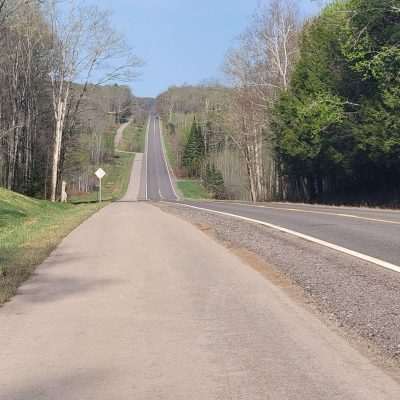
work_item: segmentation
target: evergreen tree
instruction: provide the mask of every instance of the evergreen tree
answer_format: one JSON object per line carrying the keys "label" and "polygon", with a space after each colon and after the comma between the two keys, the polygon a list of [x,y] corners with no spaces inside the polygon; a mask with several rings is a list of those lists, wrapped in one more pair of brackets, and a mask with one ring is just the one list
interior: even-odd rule
{"label": "evergreen tree", "polygon": [[226,193],[223,176],[221,172],[217,170],[214,164],[212,166],[208,163],[206,167],[206,171],[203,180],[206,188],[209,192],[213,194],[214,198],[219,199],[226,199]]}
{"label": "evergreen tree", "polygon": [[349,196],[358,197],[376,195],[384,191],[394,196],[400,177],[400,11],[400,0],[347,0],[334,2],[326,8],[319,17],[306,24],[301,38],[299,59],[292,77],[290,90],[283,94],[275,109],[274,129],[276,136],[277,154],[289,182],[289,194],[292,199],[311,200],[324,200],[324,195]]}
{"label": "evergreen tree", "polygon": [[189,177],[190,176],[196,177],[200,176],[201,164],[204,158],[205,154],[204,139],[201,130],[201,128],[198,124],[196,119],[194,119],[190,132],[187,143],[185,147],[182,160],[182,165],[187,169]]}

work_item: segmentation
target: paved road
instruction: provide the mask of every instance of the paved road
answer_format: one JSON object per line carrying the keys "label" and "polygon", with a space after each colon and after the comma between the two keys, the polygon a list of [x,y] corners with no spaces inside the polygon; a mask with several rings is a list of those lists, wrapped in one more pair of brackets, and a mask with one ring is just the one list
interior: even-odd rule
{"label": "paved road", "polygon": [[147,138],[146,152],[145,181],[141,191],[144,198],[148,200],[156,201],[163,200],[174,201],[177,199],[172,178],[170,174],[165,160],[162,142],[161,140],[160,123],[159,119],[152,115],[150,116],[148,133]]}
{"label": "paved road", "polygon": [[400,385],[355,350],[346,342],[264,277],[192,225],[147,203],[126,201],[108,206],[75,230],[37,271],[32,279],[21,287],[17,296],[0,310],[0,400],[108,400],[112,399],[169,400],[222,400],[227,399],[270,400],[396,400],[400,398]]}
{"label": "paved road", "polygon": [[[224,212],[262,221],[301,233],[384,261],[400,267],[400,212],[374,209],[360,208],[328,207],[273,203],[255,205],[235,202],[183,201],[182,203],[211,210]],[[151,119],[148,148],[148,158],[149,170],[147,176],[149,191],[148,199],[155,200],[176,201],[176,197],[165,165],[160,138],[159,121],[152,117]]]}
{"label": "paved road", "polygon": [[134,202],[140,200],[140,188],[141,176],[143,168],[143,154],[136,152],[134,160],[129,184],[125,195],[121,201],[128,202]]}
{"label": "paved road", "polygon": [[[0,309],[0,400],[106,400],[113,399],[214,400],[232,399],[267,400],[396,400],[400,398],[400,385],[328,328],[317,318],[257,272],[192,225],[162,211],[148,203],[133,201],[138,192],[138,179],[132,179],[126,200],[106,207],[71,233],[10,302]],[[134,176],[139,177],[139,160],[134,167]],[[161,176],[162,170],[157,170],[152,176]],[[158,135],[153,133],[155,144]]]}
{"label": "paved road", "polygon": [[327,207],[274,203],[261,205],[242,204],[231,202],[185,202],[194,206],[228,213],[262,221],[311,236],[334,244],[400,266],[400,212],[392,211],[384,211],[355,208]]}

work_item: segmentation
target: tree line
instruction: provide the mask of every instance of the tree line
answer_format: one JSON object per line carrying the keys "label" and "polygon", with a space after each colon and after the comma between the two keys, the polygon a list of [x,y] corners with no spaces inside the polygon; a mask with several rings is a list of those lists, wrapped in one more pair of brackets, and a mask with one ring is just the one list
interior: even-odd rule
{"label": "tree line", "polygon": [[[194,118],[202,131],[204,154],[197,168],[199,177],[210,163],[220,170],[225,181],[227,197],[249,199],[254,201],[280,200],[364,204],[399,204],[400,184],[400,0],[335,0],[326,5],[318,15],[303,21],[299,16],[295,2],[288,0],[274,0],[257,10],[248,28],[240,37],[236,45],[227,55],[224,69],[230,84],[224,86],[211,84],[192,87],[171,88],[157,99],[158,109],[169,127],[169,135],[178,138],[177,150],[181,155],[179,162],[184,174],[193,174],[182,156],[190,142],[190,131],[185,120]],[[180,130],[188,133],[179,135]]]}
{"label": "tree line", "polygon": [[283,167],[283,173],[287,178],[286,196],[294,199],[314,201],[334,201],[341,199],[355,202],[366,201],[373,203],[399,203],[400,193],[400,0],[349,0],[335,2],[325,8],[319,16],[306,24],[300,37],[300,52],[292,75],[290,89],[282,95],[274,110],[277,151]]}
{"label": "tree line", "polygon": [[88,163],[95,164],[100,162],[106,153],[103,136],[116,119],[127,113],[133,97],[128,86],[117,86],[113,82],[125,82],[135,77],[140,62],[132,53],[122,37],[113,29],[109,14],[94,6],[87,6],[83,1],[71,0],[64,2],[53,0],[1,0],[0,5],[0,185],[29,195],[45,197],[55,201],[60,195],[60,182],[67,176],[83,174],[74,160],[88,158]]}

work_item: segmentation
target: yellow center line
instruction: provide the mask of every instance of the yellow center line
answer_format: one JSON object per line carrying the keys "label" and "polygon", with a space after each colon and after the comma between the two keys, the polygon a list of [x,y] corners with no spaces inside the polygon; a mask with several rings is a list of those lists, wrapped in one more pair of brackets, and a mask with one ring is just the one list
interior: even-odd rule
{"label": "yellow center line", "polygon": [[242,203],[239,204],[250,207],[262,208],[274,210],[278,210],[294,212],[306,213],[326,215],[337,216],[341,217],[348,218],[363,220],[367,221],[384,223],[396,225],[400,225],[400,221],[395,221],[365,217],[349,214],[337,213],[318,211],[314,211],[298,209],[294,208],[274,207],[257,205],[253,205]]}

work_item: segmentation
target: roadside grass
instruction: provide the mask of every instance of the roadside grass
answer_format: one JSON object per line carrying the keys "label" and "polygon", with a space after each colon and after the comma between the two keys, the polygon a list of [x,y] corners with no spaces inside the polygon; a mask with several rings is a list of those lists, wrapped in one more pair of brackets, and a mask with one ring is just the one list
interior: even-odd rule
{"label": "roadside grass", "polygon": [[[118,200],[126,193],[128,186],[132,167],[135,156],[135,152],[140,152],[144,151],[145,135],[145,128],[138,125],[129,124],[124,131],[122,141],[118,149],[115,149],[113,158],[107,162],[103,163],[99,166],[106,172],[106,176],[102,179],[102,201],[106,202]],[[99,194],[97,190],[87,193],[82,193],[69,196],[69,201],[74,204],[89,203],[98,201]],[[114,138],[116,133],[115,131],[111,141],[114,143]],[[93,168],[93,175],[98,168]],[[119,149],[128,153],[118,152]]]}
{"label": "roadside grass", "polygon": [[131,123],[124,129],[122,141],[119,147],[119,150],[137,153],[143,153],[145,148],[145,139],[146,127],[139,125],[135,125]]}
{"label": "roadside grass", "polygon": [[[106,176],[103,178],[102,185],[102,200],[105,202],[114,201],[119,199],[126,193],[129,182],[132,165],[135,155],[136,154],[121,153],[117,153],[110,162],[102,164],[101,167],[106,172]],[[76,204],[96,202],[98,199],[98,191],[70,196],[69,201]]]}
{"label": "roadside grass", "polygon": [[29,198],[13,192],[0,188],[0,305],[11,298],[16,292],[20,284],[29,278],[35,267],[46,259],[46,258],[65,236],[101,207],[97,204],[90,204],[78,205],[54,203],[46,201]]}
{"label": "roadside grass", "polygon": [[[182,176],[178,163],[177,153],[180,146],[187,141],[187,137],[190,131],[190,125],[188,121],[193,121],[194,115],[189,115],[189,119],[185,120],[179,117],[179,114],[173,122],[176,124],[176,130],[175,134],[171,134],[165,124],[163,124],[163,137],[166,153],[169,163],[175,174],[175,176]],[[196,200],[201,199],[211,199],[212,195],[208,192],[200,180],[188,179],[180,179],[176,181],[178,190],[184,198]]]}
{"label": "roadside grass", "polygon": [[[103,201],[102,205],[98,204],[98,191],[81,195],[71,196],[68,204],[53,203],[28,197],[0,188],[0,305],[10,299],[16,292],[21,283],[28,279],[37,265],[44,261],[60,242],[66,236],[86,219],[111,201],[119,199],[126,193],[135,153],[116,153],[110,161],[100,166],[108,173],[103,179],[103,188],[102,193]],[[133,127],[131,131],[124,135],[124,139],[128,142],[138,151],[144,148],[144,132],[137,127]]]}
{"label": "roadside grass", "polygon": [[201,199],[211,199],[211,194],[207,192],[207,191],[199,180],[178,180],[177,183],[178,188],[182,194],[186,199],[192,199],[196,200]]}

